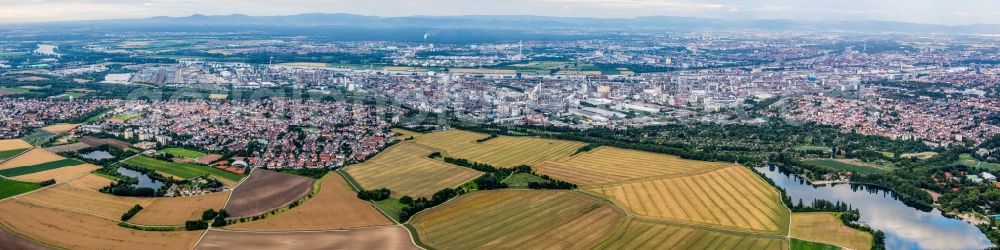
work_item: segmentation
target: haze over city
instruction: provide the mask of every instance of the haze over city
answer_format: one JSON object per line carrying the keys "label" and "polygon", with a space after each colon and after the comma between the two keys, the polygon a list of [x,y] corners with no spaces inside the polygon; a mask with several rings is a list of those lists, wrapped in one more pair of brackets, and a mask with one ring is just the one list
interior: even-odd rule
{"label": "haze over city", "polygon": [[703,1],[681,0],[525,0],[491,1],[437,0],[412,1],[398,0],[366,1],[354,0],[295,0],[277,1],[255,0],[217,0],[213,1],[175,0],[102,1],[92,0],[2,0],[0,4],[0,23],[49,22],[53,21],[140,18],[159,16],[186,16],[195,14],[216,15],[242,14],[259,16],[288,15],[306,13],[346,13],[382,16],[407,16],[422,15],[443,16],[466,15],[524,15],[580,17],[623,18],[645,16],[678,16],[741,19],[787,19],[821,21],[872,20],[957,25],[962,24],[1000,24],[1000,2],[988,0],[961,0],[949,1],[927,0],[856,0],[834,1],[760,0],[721,0]]}

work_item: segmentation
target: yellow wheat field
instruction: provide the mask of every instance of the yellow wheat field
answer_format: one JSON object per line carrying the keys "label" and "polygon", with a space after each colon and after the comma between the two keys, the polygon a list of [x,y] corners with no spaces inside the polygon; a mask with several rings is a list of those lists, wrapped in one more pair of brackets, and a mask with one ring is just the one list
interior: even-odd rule
{"label": "yellow wheat field", "polygon": [[181,197],[161,197],[153,199],[151,203],[146,206],[128,222],[144,225],[159,226],[178,225],[182,225],[189,220],[200,220],[203,212],[208,209],[218,210],[222,209],[230,195],[230,191],[224,191],[209,194]]}
{"label": "yellow wheat field", "polygon": [[0,164],[0,170],[26,166],[31,166],[51,162],[65,159],[65,158],[56,154],[52,153],[40,148],[35,148],[14,158]]}
{"label": "yellow wheat field", "polygon": [[48,126],[41,128],[41,129],[47,132],[54,133],[64,133],[72,130],[81,125],[79,124],[55,124],[53,125]]}
{"label": "yellow wheat field", "polygon": [[0,151],[7,151],[20,149],[24,149],[33,147],[32,145],[20,139],[7,139],[5,140],[0,140]]}
{"label": "yellow wheat field", "polygon": [[733,166],[703,174],[690,176],[633,182],[588,189],[612,198],[634,214],[647,217],[704,224],[714,226],[764,232],[783,233],[788,231],[789,210],[781,204],[780,197],[776,190],[743,167]]}
{"label": "yellow wheat field", "polygon": [[66,249],[192,249],[203,231],[190,231],[156,232],[133,230],[118,226],[116,221],[101,218],[89,215],[41,206],[14,199],[0,201],[0,224],[12,231],[36,241]]}
{"label": "yellow wheat field", "polygon": [[535,166],[535,170],[540,173],[583,186],[625,181],[638,179],[671,175],[683,175],[696,174],[723,168],[733,164],[729,164],[682,159],[676,156],[603,146],[588,152],[581,153],[563,161],[549,161],[541,163]]}
{"label": "yellow wheat field", "polygon": [[33,182],[39,182],[49,180],[54,180],[57,182],[61,182],[76,178],[87,174],[91,171],[98,169],[100,167],[89,164],[82,164],[75,166],[63,167],[45,171],[14,177],[13,179],[22,181]]}
{"label": "yellow wheat field", "polygon": [[792,217],[791,236],[799,239],[817,242],[831,243],[852,249],[871,249],[872,235],[863,231],[844,226],[840,219],[836,217],[836,213],[822,212],[810,212],[806,213],[793,213]]}
{"label": "yellow wheat field", "polygon": [[600,249],[769,249],[789,249],[789,241],[782,236],[768,236],[752,235],[677,225],[661,222],[638,219],[631,219],[626,222],[626,225],[617,231],[595,248]]}
{"label": "yellow wheat field", "polygon": [[56,186],[35,192],[16,198],[20,200],[37,205],[80,213],[113,220],[118,220],[127,211],[137,204],[147,208],[154,199],[115,196],[64,184],[58,184]]}
{"label": "yellow wheat field", "polygon": [[422,212],[409,221],[417,231],[422,242],[436,249],[588,249],[612,233],[624,219],[624,213],[612,204],[598,198],[572,191],[536,190],[493,190],[476,192],[461,196],[455,200]]}
{"label": "yellow wheat field", "polygon": [[110,185],[113,181],[107,178],[92,174],[87,174],[77,178],[69,181],[67,184],[80,188],[93,191],[98,191],[102,188]]}
{"label": "yellow wheat field", "polygon": [[439,190],[458,186],[481,175],[481,172],[470,169],[449,164],[426,157],[435,151],[407,141],[399,143],[385,150],[364,163],[347,167],[346,171],[358,184],[367,189],[387,188],[391,190],[394,197],[398,197],[406,195],[413,197],[429,197]]}
{"label": "yellow wheat field", "polygon": [[581,142],[525,137],[502,136],[483,142],[475,142],[488,136],[488,135],[453,129],[445,131],[421,135],[413,141],[439,150],[452,157],[465,159],[476,162],[488,164],[499,167],[514,167],[520,165],[532,165],[539,162],[550,160],[559,160],[567,158],[585,144]]}

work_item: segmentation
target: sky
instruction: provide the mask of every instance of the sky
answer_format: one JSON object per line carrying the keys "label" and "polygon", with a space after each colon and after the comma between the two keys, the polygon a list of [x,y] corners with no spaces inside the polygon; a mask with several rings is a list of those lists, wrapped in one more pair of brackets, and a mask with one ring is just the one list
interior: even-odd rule
{"label": "sky", "polygon": [[0,23],[23,23],[59,21],[140,18],[156,16],[188,16],[194,14],[217,15],[242,14],[260,16],[311,13],[346,13],[382,16],[432,15],[436,16],[459,15],[522,15],[596,17],[684,16],[717,18],[823,20],[876,20],[955,25],[984,23],[989,24],[1000,24],[1000,0],[712,0],[704,1],[682,0],[435,0],[188,0],[0,0]]}

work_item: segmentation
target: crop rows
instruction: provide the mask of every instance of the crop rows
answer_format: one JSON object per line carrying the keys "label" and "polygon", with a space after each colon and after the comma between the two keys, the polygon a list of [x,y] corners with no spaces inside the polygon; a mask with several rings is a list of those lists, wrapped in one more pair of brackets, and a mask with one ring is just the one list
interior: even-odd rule
{"label": "crop rows", "polygon": [[775,191],[744,169],[735,166],[700,175],[635,182],[591,189],[620,202],[625,208],[638,215],[657,218],[698,223],[747,230],[773,232],[787,232],[789,211],[780,204],[780,199]]}

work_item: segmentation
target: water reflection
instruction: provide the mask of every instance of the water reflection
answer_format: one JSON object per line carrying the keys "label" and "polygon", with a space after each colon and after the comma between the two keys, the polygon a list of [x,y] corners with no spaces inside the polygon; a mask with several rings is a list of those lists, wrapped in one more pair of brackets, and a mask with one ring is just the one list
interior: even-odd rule
{"label": "water reflection", "polygon": [[137,187],[147,187],[152,189],[157,190],[165,184],[159,181],[154,180],[144,174],[140,172],[129,169],[122,167],[117,168],[117,172],[123,175],[130,177],[137,178],[138,182]]}
{"label": "water reflection", "polygon": [[115,157],[108,152],[106,151],[93,151],[85,154],[81,154],[80,157],[87,159],[100,161],[101,160],[111,159]]}
{"label": "water reflection", "polygon": [[886,235],[886,244],[888,249],[982,249],[992,246],[991,242],[974,226],[959,220],[946,217],[937,209],[908,205],[897,199],[895,193],[876,187],[861,185],[843,185],[813,187],[800,178],[782,173],[779,168],[759,167],[758,170],[785,190],[796,204],[800,198],[806,205],[815,199],[823,199],[835,202],[842,201],[861,211],[861,221],[875,229],[884,231]]}

